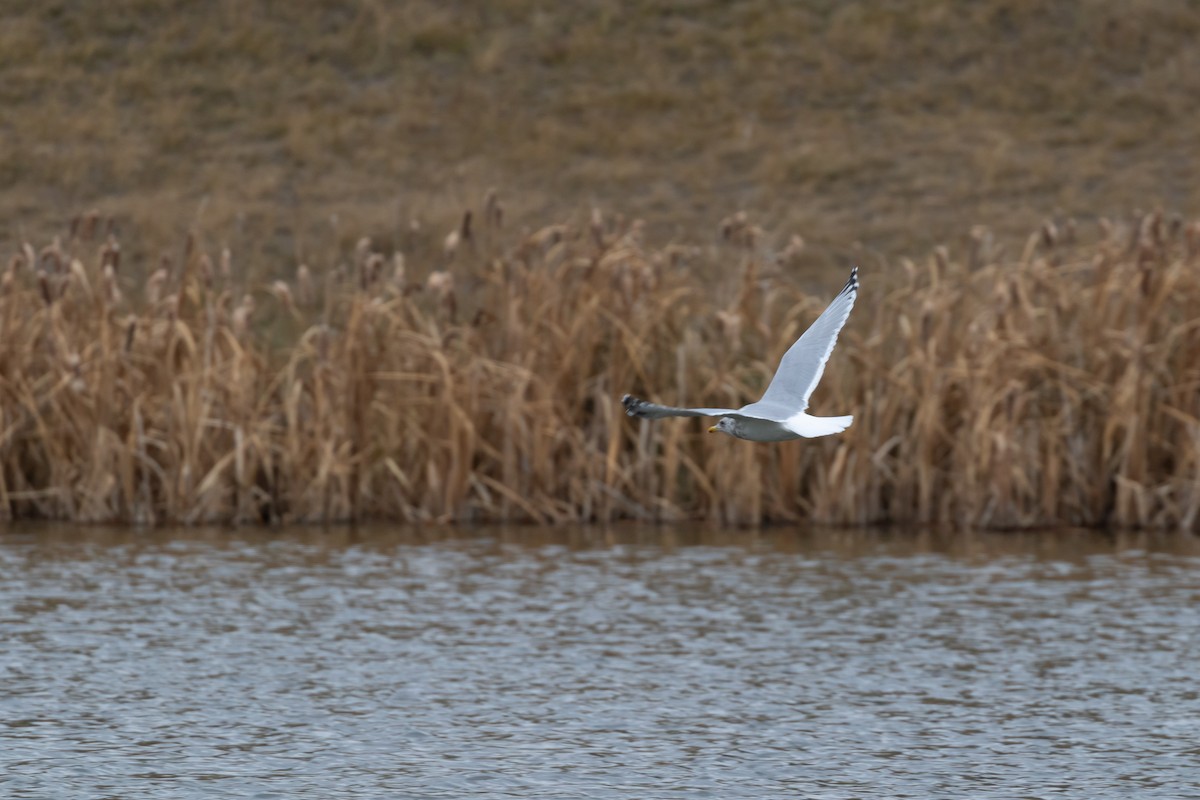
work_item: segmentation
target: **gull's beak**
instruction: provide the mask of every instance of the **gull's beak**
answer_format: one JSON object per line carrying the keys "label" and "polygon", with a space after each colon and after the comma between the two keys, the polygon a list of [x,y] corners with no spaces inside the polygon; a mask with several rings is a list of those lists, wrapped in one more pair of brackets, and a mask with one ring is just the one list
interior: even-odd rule
{"label": "gull's beak", "polygon": [[711,433],[718,432],[718,429],[716,425],[714,425],[707,429]]}

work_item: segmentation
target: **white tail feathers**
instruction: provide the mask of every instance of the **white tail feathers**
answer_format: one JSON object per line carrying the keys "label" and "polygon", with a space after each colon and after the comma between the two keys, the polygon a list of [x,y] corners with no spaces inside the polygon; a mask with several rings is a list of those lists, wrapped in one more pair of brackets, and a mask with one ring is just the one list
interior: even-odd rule
{"label": "white tail feathers", "polygon": [[800,412],[787,419],[784,426],[791,431],[801,437],[812,438],[824,436],[842,432],[853,423],[853,415],[833,417],[816,417]]}

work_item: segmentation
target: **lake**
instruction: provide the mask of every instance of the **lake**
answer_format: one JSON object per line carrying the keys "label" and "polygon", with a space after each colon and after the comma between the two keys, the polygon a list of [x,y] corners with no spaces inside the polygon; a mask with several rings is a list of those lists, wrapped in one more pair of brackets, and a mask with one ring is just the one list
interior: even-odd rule
{"label": "lake", "polygon": [[3,797],[309,798],[881,798],[1200,797],[1200,545],[1190,537],[1064,532],[1021,534],[793,530],[737,531],[671,527],[421,529],[388,527],[149,531],[10,525],[0,533],[0,790]]}

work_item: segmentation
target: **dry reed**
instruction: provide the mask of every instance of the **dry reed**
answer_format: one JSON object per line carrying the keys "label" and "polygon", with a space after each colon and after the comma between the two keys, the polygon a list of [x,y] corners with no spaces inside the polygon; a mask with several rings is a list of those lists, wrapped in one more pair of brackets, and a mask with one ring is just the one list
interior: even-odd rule
{"label": "dry reed", "polygon": [[[295,286],[281,280],[250,294],[233,289],[228,251],[212,260],[191,237],[180,265],[163,264],[140,290],[121,285],[119,242],[88,224],[40,251],[26,245],[7,265],[0,304],[0,516],[151,523],[326,521],[378,518],[410,521],[704,519],[736,524],[806,520],[846,524],[913,522],[992,527],[1135,526],[1197,530],[1200,513],[1200,227],[1155,216],[1104,225],[1101,240],[1081,245],[1073,225],[1041,227],[1018,258],[1004,260],[988,231],[977,227],[962,258],[940,248],[926,262],[885,269],[863,264],[862,295],[814,401],[814,413],[855,413],[855,426],[839,437],[769,446],[704,433],[701,420],[638,421],[624,417],[618,398],[627,391],[666,402],[735,406],[758,396],[782,351],[816,315],[845,277],[831,274],[807,295],[783,275],[787,254],[804,246],[798,238],[773,254],[761,229],[730,216],[714,246],[646,249],[637,223],[615,222],[596,212],[585,226],[554,225],[507,244],[492,202],[474,230],[467,215],[442,253],[423,265],[360,243],[346,265],[298,266]],[[268,347],[262,316],[291,337]]]}

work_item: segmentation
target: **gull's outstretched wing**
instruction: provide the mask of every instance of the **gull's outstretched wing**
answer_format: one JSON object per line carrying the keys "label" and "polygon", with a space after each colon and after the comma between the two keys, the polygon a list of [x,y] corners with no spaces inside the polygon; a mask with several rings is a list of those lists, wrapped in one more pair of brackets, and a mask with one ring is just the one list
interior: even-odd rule
{"label": "gull's outstretched wing", "polygon": [[805,411],[809,398],[821,379],[827,362],[856,299],[859,286],[856,265],[844,287],[827,308],[787,351],[761,400],[742,410],[753,412],[756,405],[785,408],[793,412]]}
{"label": "gull's outstretched wing", "polygon": [[681,408],[665,406],[645,401],[627,394],[622,397],[622,402],[629,416],[647,418],[714,416],[725,416],[739,413],[738,410],[732,409],[710,408]]}

